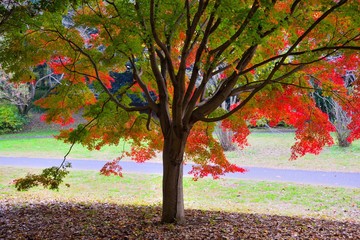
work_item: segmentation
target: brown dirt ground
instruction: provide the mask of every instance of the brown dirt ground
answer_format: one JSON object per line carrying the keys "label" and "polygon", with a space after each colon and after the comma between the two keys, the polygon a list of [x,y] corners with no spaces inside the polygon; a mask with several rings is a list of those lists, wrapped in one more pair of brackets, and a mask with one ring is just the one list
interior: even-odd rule
{"label": "brown dirt ground", "polygon": [[360,225],[352,223],[268,215],[248,214],[193,210],[186,210],[187,223],[184,225],[160,224],[161,209],[157,207],[144,207],[97,203],[79,203],[48,201],[18,202],[0,201],[0,239],[31,239],[35,240],[54,239],[189,239],[193,240],[212,239],[360,239]]}

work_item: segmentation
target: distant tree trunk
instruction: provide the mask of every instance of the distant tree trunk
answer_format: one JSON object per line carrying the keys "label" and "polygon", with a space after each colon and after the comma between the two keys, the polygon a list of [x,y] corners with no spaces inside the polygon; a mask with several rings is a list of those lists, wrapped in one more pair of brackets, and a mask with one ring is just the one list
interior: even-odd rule
{"label": "distant tree trunk", "polygon": [[343,147],[348,147],[350,146],[350,142],[347,140],[347,136],[349,135],[348,133],[346,136],[340,135],[337,131],[336,135],[337,133],[337,138],[338,146]]}
{"label": "distant tree trunk", "polygon": [[351,122],[351,118],[341,106],[339,103],[332,98],[323,96],[320,90],[314,92],[314,98],[318,107],[329,116],[329,119],[335,128],[336,132],[337,143],[339,147],[346,147],[350,146],[350,142],[347,140],[351,133],[348,127]]}
{"label": "distant tree trunk", "polygon": [[173,131],[169,131],[172,132],[166,136],[164,140],[163,161],[163,193],[162,216],[162,223],[173,223],[175,222],[181,224],[185,223],[184,205],[183,192],[183,159],[185,146],[188,135],[187,133],[183,133],[180,137],[176,135]]}
{"label": "distant tree trunk", "polygon": [[337,102],[333,101],[335,120],[333,124],[334,124],[336,130],[336,134],[338,146],[343,147],[349,147],[351,143],[347,140],[351,133],[347,126],[351,123],[351,119],[348,115]]}
{"label": "distant tree trunk", "polygon": [[[216,126],[214,131],[216,136],[217,136],[222,147],[224,151],[233,151],[237,149],[236,144],[232,141],[234,134],[235,133],[228,129],[223,129],[221,126],[221,122],[218,122]],[[222,108],[227,111],[230,111],[232,107],[238,100],[236,96],[231,96],[225,101],[221,104],[221,108]]]}
{"label": "distant tree trunk", "polygon": [[234,133],[230,130],[226,129],[222,129],[220,125],[222,124],[220,123],[218,123],[215,129],[215,133],[218,138],[221,145],[224,151],[233,151],[237,149],[237,148],[233,141],[232,141]]}
{"label": "distant tree trunk", "polygon": [[31,107],[30,105],[16,105],[17,108],[20,115],[25,116],[27,116]]}

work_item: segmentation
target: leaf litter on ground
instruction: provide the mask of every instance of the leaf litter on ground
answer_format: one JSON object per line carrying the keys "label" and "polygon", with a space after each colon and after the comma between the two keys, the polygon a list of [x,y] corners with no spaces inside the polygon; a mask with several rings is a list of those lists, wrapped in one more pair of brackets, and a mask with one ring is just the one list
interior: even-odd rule
{"label": "leaf litter on ground", "polygon": [[0,239],[30,239],[34,240],[41,239],[142,239],[222,239],[360,239],[360,224],[356,223],[333,221],[317,219],[255,214],[234,213],[215,211],[193,210],[186,210],[187,223],[185,225],[161,224],[161,208],[157,206],[147,206],[121,205],[110,203],[78,202],[44,201],[24,201],[12,199],[0,201]]}

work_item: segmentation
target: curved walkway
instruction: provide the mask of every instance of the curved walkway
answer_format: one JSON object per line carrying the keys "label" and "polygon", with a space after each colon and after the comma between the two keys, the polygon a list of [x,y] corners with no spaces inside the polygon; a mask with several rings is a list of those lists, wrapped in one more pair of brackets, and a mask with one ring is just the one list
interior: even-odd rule
{"label": "curved walkway", "polygon": [[[268,168],[248,167],[244,167],[249,171],[245,173],[228,173],[225,177],[230,178],[234,178],[250,180],[277,181],[284,182],[291,182],[304,184],[325,185],[330,186],[345,187],[360,188],[360,173],[329,172],[317,171],[293,170]],[[15,166],[43,168],[46,167],[57,166],[61,164],[62,160],[60,159],[34,158],[26,158],[4,157],[0,157],[0,166]],[[123,161],[119,164],[123,167],[123,172],[128,173],[162,174],[162,164],[150,162],[142,163],[138,163],[127,161]],[[105,163],[105,161],[91,160],[69,160],[72,164],[72,169],[83,170],[100,170]],[[188,173],[191,169],[192,165],[188,164],[184,166],[184,173]]]}

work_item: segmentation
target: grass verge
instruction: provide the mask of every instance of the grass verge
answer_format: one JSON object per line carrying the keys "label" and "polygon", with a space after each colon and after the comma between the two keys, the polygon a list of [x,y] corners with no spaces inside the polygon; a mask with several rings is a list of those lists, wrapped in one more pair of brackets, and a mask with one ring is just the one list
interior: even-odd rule
{"label": "grass verge", "polygon": [[[193,181],[188,177],[184,177],[185,208],[191,209],[214,210],[229,212],[252,213],[288,216],[310,217],[333,220],[347,221],[360,223],[360,189],[316,186],[285,183],[272,183],[256,181],[247,181],[231,179],[222,179],[218,180],[204,179]],[[108,203],[139,205],[161,205],[161,175],[146,175],[126,174],[124,178],[100,176],[97,171],[71,171],[65,182],[70,184],[70,189],[62,185],[60,191],[52,191],[39,188],[35,188],[25,192],[17,192],[11,184],[12,180],[23,176],[28,172],[38,172],[40,169],[31,169],[4,167],[0,169],[0,201],[23,201],[36,199],[40,201],[53,200],[62,201]]]}

